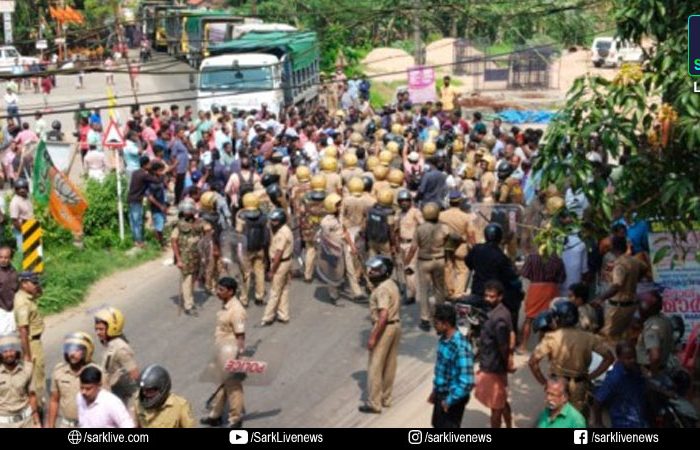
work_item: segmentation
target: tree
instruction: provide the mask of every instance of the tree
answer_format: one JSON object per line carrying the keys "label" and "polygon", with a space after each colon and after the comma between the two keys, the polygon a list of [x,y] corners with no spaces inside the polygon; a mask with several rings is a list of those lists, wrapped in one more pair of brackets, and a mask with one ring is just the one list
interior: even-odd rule
{"label": "tree", "polygon": [[[692,81],[687,74],[687,19],[694,11],[693,4],[684,0],[615,0],[614,11],[618,38],[640,44],[649,38],[654,44],[646,48],[643,65],[624,65],[612,82],[596,76],[577,79],[568,95],[566,104],[549,127],[536,170],[541,170],[543,186],[554,183],[560,186],[568,184],[575,190],[581,189],[593,206],[590,220],[602,230],[608,230],[615,209],[625,213],[636,212],[640,217],[662,221],[678,233],[688,229],[700,218],[700,101],[700,95],[693,93]],[[609,172],[589,161],[585,155],[596,145],[605,160],[619,160],[621,165],[612,184]]]}

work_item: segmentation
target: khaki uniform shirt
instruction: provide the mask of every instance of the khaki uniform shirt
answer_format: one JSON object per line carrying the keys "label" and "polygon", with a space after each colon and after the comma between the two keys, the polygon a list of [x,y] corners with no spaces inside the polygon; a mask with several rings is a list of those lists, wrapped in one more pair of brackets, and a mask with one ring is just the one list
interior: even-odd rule
{"label": "khaki uniform shirt", "polygon": [[601,336],[575,328],[562,328],[545,334],[543,338],[532,353],[537,359],[550,358],[550,372],[560,376],[575,377],[587,374],[591,361],[593,351],[602,355],[609,350]]}
{"label": "khaki uniform shirt", "polygon": [[649,318],[644,323],[642,333],[639,335],[636,348],[638,363],[642,365],[649,365],[649,358],[648,351],[654,348],[659,348],[661,356],[660,367],[667,367],[668,360],[673,351],[673,331],[670,319],[666,316],[660,314]]}
{"label": "khaki uniform shirt", "polygon": [[344,229],[336,216],[328,214],[323,218],[320,224],[322,235],[328,242],[337,247],[342,247],[344,242]]}
{"label": "khaki uniform shirt", "polygon": [[137,414],[138,426],[142,428],[195,428],[195,422],[191,407],[188,401],[177,395],[171,393],[163,404],[158,408],[146,409],[139,402],[137,406]]}
{"label": "khaki uniform shirt", "polygon": [[269,257],[271,261],[277,252],[281,251],[283,260],[291,259],[293,248],[293,235],[291,230],[288,225],[284,224],[273,236],[269,248]]}
{"label": "khaki uniform shirt", "polygon": [[39,313],[37,302],[26,292],[20,289],[15,295],[14,302],[14,311],[15,321],[18,328],[23,327],[28,327],[30,338],[41,335],[44,330],[44,323],[43,319]]}
{"label": "khaki uniform shirt", "polygon": [[412,206],[405,213],[400,210],[397,213],[397,222],[399,230],[399,237],[401,242],[412,242],[417,227],[424,222],[421,212],[416,207]]}
{"label": "khaki uniform shirt", "polygon": [[452,207],[447,210],[440,213],[439,218],[439,222],[446,224],[450,229],[451,233],[459,237],[464,241],[459,245],[455,251],[455,257],[459,258],[463,258],[466,256],[468,247],[466,242],[470,241],[474,239],[474,230],[472,226],[472,222],[470,216],[456,207]]}
{"label": "khaki uniform shirt", "polygon": [[399,320],[400,296],[399,290],[395,282],[391,279],[387,279],[381,283],[372,291],[369,302],[370,308],[371,319],[374,324],[379,318],[379,311],[383,309],[387,311],[387,322],[395,322]]}
{"label": "khaki uniform shirt", "polygon": [[0,415],[14,415],[24,410],[29,404],[29,396],[33,366],[31,362],[21,361],[14,369],[10,370],[3,364],[0,364]]}
{"label": "khaki uniform shirt", "polygon": [[375,181],[372,188],[372,195],[376,198],[378,197],[378,193],[386,189],[390,189],[391,187],[390,183],[388,181],[384,180],[379,180],[381,181]]}
{"label": "khaki uniform shirt", "polygon": [[483,199],[489,198],[493,199],[497,184],[497,181],[494,173],[489,171],[484,173],[481,177],[481,191]]}
{"label": "khaki uniform shirt", "polygon": [[428,259],[442,257],[444,256],[444,249],[450,233],[449,228],[444,224],[439,223],[425,222],[417,227],[413,240],[414,244],[418,246],[418,259]]}
{"label": "khaki uniform shirt", "polygon": [[332,193],[336,193],[340,194],[342,191],[342,180],[341,176],[337,173],[331,172],[324,172],[326,179],[326,191],[328,194]]}
{"label": "khaki uniform shirt", "polygon": [[[78,421],[77,395],[80,390],[79,372],[75,373],[67,362],[60,362],[55,367],[52,373],[50,393],[57,392],[59,397],[59,416],[65,419]],[[92,363],[83,367],[93,366],[97,368],[102,372],[104,372],[102,368]],[[105,384],[102,388],[109,390],[109,386]]]}
{"label": "khaki uniform shirt", "polygon": [[247,316],[246,310],[242,305],[237,297],[232,297],[217,314],[215,333],[215,340],[218,341],[240,335],[245,333],[245,323]]}
{"label": "khaki uniform shirt", "polygon": [[136,382],[130,378],[129,373],[138,368],[134,352],[127,342],[118,337],[112,339],[108,342],[106,351],[103,357],[102,365],[105,369],[105,376],[112,391],[121,398],[129,391],[136,387]]}
{"label": "khaki uniform shirt", "polygon": [[634,257],[627,255],[622,255],[615,260],[612,275],[612,283],[616,285],[620,286],[620,291],[610,300],[619,301],[633,301],[636,297],[636,292],[637,284],[644,272],[646,267],[644,263]]}
{"label": "khaki uniform shirt", "polygon": [[348,229],[355,227],[359,227],[364,228],[367,220],[367,215],[374,203],[371,201],[369,196],[360,196],[346,195],[343,199],[341,207],[341,215],[343,223]]}
{"label": "khaki uniform shirt", "polygon": [[358,167],[353,167],[355,168],[346,168],[341,170],[341,177],[345,185],[349,184],[350,179],[354,177],[362,177],[363,173],[362,169]]}
{"label": "khaki uniform shirt", "polygon": [[283,164],[279,163],[275,163],[270,168],[270,173],[279,175],[279,184],[283,192],[287,193],[286,192],[288,185],[289,172],[287,167]]}

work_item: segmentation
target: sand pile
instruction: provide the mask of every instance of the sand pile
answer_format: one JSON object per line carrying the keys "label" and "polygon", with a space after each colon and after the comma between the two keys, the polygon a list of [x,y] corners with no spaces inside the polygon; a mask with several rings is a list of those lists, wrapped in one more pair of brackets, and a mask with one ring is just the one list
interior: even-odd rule
{"label": "sand pile", "polygon": [[406,80],[406,70],[415,65],[413,57],[403,50],[394,48],[381,47],[373,50],[361,61],[361,63],[368,75],[374,75],[392,73],[388,75],[383,75],[374,79],[381,81]]}

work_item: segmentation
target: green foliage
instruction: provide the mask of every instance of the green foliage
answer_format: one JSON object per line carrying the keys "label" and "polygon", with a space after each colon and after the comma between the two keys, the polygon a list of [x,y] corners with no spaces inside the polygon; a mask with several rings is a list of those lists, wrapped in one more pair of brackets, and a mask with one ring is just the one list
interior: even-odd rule
{"label": "green foliage", "polygon": [[[681,0],[620,0],[616,2],[615,17],[619,37],[639,43],[643,37],[651,37],[656,44],[655,52],[646,55],[643,67],[629,65],[623,68],[613,82],[597,77],[579,78],[568,94],[567,102],[549,128],[537,169],[542,170],[543,182],[567,182],[575,189],[582,189],[593,206],[591,221],[606,230],[614,217],[635,212],[644,218],[654,218],[668,224],[676,233],[688,229],[700,216],[700,97],[692,92],[692,81],[687,75],[687,17],[694,12],[690,4]],[[592,133],[598,133],[601,151],[613,162],[623,155],[627,162],[617,170],[614,190],[609,189],[606,173],[589,162],[586,158]]]}
{"label": "green foliage", "polygon": [[114,8],[112,0],[84,0],[84,9],[88,23],[94,27],[100,27],[104,26],[106,20],[114,15]]}
{"label": "green foliage", "polygon": [[[119,214],[117,199],[117,180],[115,172],[110,172],[102,183],[92,179],[88,179],[86,185],[86,195],[88,206],[84,218],[85,245],[94,248],[120,248],[125,249],[131,247],[131,241],[126,238],[123,244],[118,237],[119,224],[118,220]],[[122,202],[124,218],[128,218],[126,207],[126,198],[127,192],[125,179],[122,179]]]}

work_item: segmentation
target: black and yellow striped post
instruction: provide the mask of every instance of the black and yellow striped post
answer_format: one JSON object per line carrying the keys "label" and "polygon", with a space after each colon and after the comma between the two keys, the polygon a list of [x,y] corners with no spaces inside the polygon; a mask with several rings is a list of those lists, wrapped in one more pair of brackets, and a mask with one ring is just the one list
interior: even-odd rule
{"label": "black and yellow striped post", "polygon": [[42,230],[37,220],[33,219],[28,219],[23,223],[21,228],[23,240],[22,248],[23,254],[23,260],[22,265],[23,271],[39,272],[40,273],[44,271],[43,254],[41,243]]}

